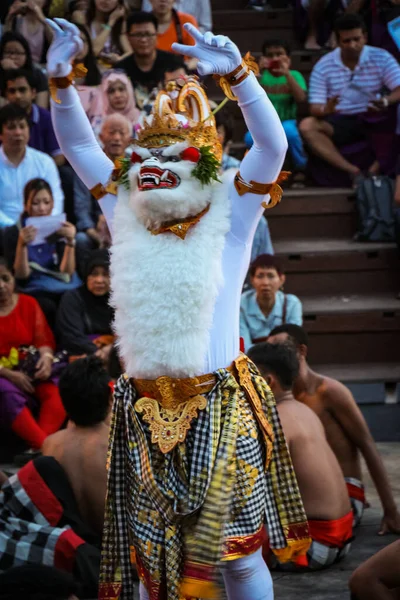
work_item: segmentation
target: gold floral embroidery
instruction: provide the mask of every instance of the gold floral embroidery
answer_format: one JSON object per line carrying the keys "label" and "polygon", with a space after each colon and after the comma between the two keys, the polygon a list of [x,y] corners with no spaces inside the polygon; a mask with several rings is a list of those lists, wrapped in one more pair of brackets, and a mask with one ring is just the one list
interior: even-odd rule
{"label": "gold floral embroidery", "polygon": [[198,395],[188,399],[189,400],[173,409],[162,408],[156,399],[144,397],[138,400],[135,404],[135,411],[139,413],[143,413],[143,419],[149,424],[149,428],[151,432],[151,441],[158,445],[163,455],[169,452],[179,443],[184,442],[192,420],[197,417],[197,411],[205,408],[207,404],[207,400],[204,396]]}

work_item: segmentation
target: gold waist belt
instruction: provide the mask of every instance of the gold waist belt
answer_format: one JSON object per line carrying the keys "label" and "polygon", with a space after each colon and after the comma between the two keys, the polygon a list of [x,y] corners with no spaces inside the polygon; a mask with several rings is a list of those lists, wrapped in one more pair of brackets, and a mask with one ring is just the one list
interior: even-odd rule
{"label": "gold waist belt", "polygon": [[[197,417],[198,411],[203,409],[208,405],[205,395],[211,391],[217,382],[217,377],[213,374],[207,374],[196,377],[179,379],[163,376],[154,380],[134,379],[130,380],[137,391],[139,399],[135,403],[134,408],[137,413],[143,413],[143,420],[149,424],[152,442],[158,445],[162,453],[166,453],[170,451],[179,443],[184,441],[193,419]],[[226,369],[233,374],[234,364]]]}

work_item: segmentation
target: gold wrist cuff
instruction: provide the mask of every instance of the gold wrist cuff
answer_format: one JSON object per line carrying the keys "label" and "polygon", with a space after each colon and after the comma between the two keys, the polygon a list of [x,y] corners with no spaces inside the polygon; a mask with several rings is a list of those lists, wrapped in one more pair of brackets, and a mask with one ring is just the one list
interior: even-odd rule
{"label": "gold wrist cuff", "polygon": [[255,59],[251,55],[249,51],[243,59],[242,62],[235,70],[228,74],[223,76],[217,75],[213,75],[213,77],[226,95],[230,100],[237,101],[237,98],[230,87],[238,85],[248,77],[252,73],[259,74],[259,68]]}
{"label": "gold wrist cuff", "polygon": [[55,103],[60,104],[61,102],[57,97],[57,89],[65,89],[74,83],[74,79],[78,77],[82,77],[86,75],[87,70],[82,63],[77,63],[79,64],[73,65],[71,72],[67,76],[63,77],[53,77],[49,79],[49,88],[51,97]]}
{"label": "gold wrist cuff", "polygon": [[289,178],[290,172],[282,171],[275,182],[264,184],[253,181],[247,182],[242,178],[240,172],[238,171],[234,180],[234,184],[239,196],[249,193],[264,196],[269,194],[271,199],[270,203],[262,202],[262,206],[266,209],[272,208],[280,202],[283,192],[283,191],[279,184]]}

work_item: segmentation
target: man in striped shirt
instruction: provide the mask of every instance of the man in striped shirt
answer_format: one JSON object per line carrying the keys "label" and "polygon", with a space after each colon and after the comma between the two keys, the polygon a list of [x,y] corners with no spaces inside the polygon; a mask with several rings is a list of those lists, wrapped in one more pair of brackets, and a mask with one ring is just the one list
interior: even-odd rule
{"label": "man in striped shirt", "polygon": [[[358,15],[348,14],[339,18],[334,26],[338,44],[336,49],[320,59],[313,69],[310,80],[309,93],[310,117],[305,118],[300,124],[300,131],[312,152],[318,155],[333,166],[347,172],[353,180],[360,172],[359,168],[345,159],[337,148],[364,139],[365,122],[362,117],[368,112],[383,112],[391,105],[400,102],[400,66],[391,54],[382,49],[366,45],[366,31],[364,22]],[[377,161],[370,166],[370,174],[377,172],[379,166]]]}

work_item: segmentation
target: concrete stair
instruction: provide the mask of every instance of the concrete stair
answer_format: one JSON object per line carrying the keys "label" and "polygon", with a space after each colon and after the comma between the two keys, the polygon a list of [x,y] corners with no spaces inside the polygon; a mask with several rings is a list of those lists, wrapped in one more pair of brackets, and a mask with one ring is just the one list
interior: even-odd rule
{"label": "concrete stair", "polygon": [[[286,190],[280,204],[266,214],[270,228],[276,254],[281,257],[287,277],[285,291],[299,296],[303,303],[304,325],[310,337],[309,360],[316,369],[342,381],[351,389],[358,402],[366,404],[387,402],[387,389],[400,381],[400,300],[396,298],[400,287],[400,256],[394,244],[380,243],[364,243],[352,241],[357,225],[353,190],[306,188],[301,190]],[[399,394],[393,394],[395,403]]]}

